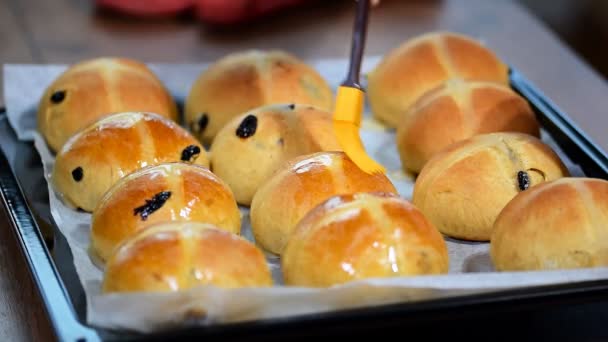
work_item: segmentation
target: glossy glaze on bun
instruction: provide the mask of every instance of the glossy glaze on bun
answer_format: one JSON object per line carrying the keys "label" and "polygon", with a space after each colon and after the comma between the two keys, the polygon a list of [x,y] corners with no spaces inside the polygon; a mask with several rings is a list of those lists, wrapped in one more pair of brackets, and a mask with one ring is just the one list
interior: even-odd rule
{"label": "glossy glaze on bun", "polygon": [[286,247],[281,259],[283,273],[286,285],[299,286],[326,287],[363,279],[438,274],[448,273],[449,259],[446,243],[438,230],[425,218],[421,212],[408,201],[394,194],[376,193],[357,193],[332,197],[309,212],[298,224]]}
{"label": "glossy glaze on bun", "polygon": [[190,221],[208,223],[235,234],[240,234],[241,218],[239,209],[230,188],[218,177],[202,166],[181,162],[171,162],[145,167],[122,178],[109,189],[93,212],[91,228],[91,251],[103,263],[116,247],[125,239],[148,226],[159,222],[182,221]]}
{"label": "glossy glaze on bun", "polygon": [[37,117],[38,130],[46,140],[51,150],[57,152],[70,137],[99,119],[109,114],[121,112],[131,112],[135,111],[156,113],[172,120],[178,120],[178,110],[175,101],[157,76],[143,63],[132,59],[103,57],[85,60],[70,66],[63,72],[48,86],[39,102]]}
{"label": "glossy glaze on bun", "polygon": [[209,167],[209,160],[206,151],[197,139],[174,121],[153,113],[127,112],[106,116],[70,138],[57,154],[51,177],[54,187],[66,204],[86,211],[91,212],[108,189],[121,178],[143,167],[164,162],[182,161]]}
{"label": "glossy glaze on bun", "polygon": [[265,249],[276,254],[281,254],[295,227],[306,214],[316,206],[330,197],[337,195],[361,192],[378,192],[397,193],[396,189],[387,176],[383,174],[368,174],[360,169],[342,152],[321,152],[298,157],[291,160],[278,169],[260,188],[256,193],[253,199],[250,213],[252,229],[256,242]]}
{"label": "glossy glaze on bun", "polygon": [[186,290],[199,286],[213,286],[223,288],[268,287],[273,285],[270,270],[263,253],[254,244],[239,236],[225,231],[208,224],[193,222],[172,222],[157,224],[141,231],[121,244],[109,259],[103,276],[102,293],[141,292],[162,292]]}

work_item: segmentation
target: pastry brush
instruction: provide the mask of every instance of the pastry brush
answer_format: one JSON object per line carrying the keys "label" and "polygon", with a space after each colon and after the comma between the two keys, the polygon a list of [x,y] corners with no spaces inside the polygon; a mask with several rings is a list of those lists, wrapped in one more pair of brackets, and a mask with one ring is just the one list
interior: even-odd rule
{"label": "pastry brush", "polygon": [[385,168],[374,160],[366,153],[364,145],[361,140],[359,132],[364,108],[364,101],[365,93],[359,81],[361,63],[365,42],[370,5],[370,0],[358,0],[357,8],[353,32],[351,47],[350,63],[347,77],[338,88],[335,103],[334,114],[333,112],[334,131],[338,141],[345,154],[361,169],[365,172],[370,174],[377,173],[385,173]]}

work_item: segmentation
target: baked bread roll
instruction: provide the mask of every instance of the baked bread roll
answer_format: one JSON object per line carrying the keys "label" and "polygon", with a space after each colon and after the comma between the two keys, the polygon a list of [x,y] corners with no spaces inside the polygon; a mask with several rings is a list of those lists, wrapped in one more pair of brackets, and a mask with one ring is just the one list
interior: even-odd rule
{"label": "baked bread roll", "polygon": [[521,271],[599,267],[608,266],[608,182],[601,179],[569,177],[541,184],[517,195],[507,204],[495,221],[490,250],[490,254],[495,268],[500,271]]}
{"label": "baked bread roll", "polygon": [[173,162],[149,166],[138,170],[118,180],[105,194],[93,212],[91,227],[91,250],[101,263],[105,262],[119,243],[146,226],[159,222],[178,221],[193,221],[213,224],[218,228],[240,235],[241,220],[240,211],[229,187],[218,177],[202,166],[181,162]]}
{"label": "baked bread roll", "polygon": [[333,131],[333,117],[331,113],[308,105],[282,104],[275,104],[262,107],[232,119],[217,135],[211,147],[211,169],[230,186],[238,202],[243,205],[250,205],[253,195],[263,181],[269,177],[279,166],[288,160],[297,156],[322,151],[337,151],[341,150]]}
{"label": "baked bread roll", "polygon": [[192,130],[204,144],[210,144],[219,130],[234,117],[260,106],[277,103],[296,103],[312,105],[327,110],[332,110],[333,94],[330,86],[316,70],[292,54],[279,50],[248,50],[230,54],[218,60],[205,70],[201,74],[192,86],[185,104],[185,117]]}
{"label": "baked bread roll", "polygon": [[257,243],[265,249],[276,254],[281,254],[295,227],[302,218],[313,208],[330,197],[337,195],[361,192],[384,192],[397,194],[397,190],[388,178],[383,174],[367,174],[356,166],[343,152],[334,151],[330,152],[320,152],[293,158],[279,168],[267,181],[263,183],[255,194],[251,206],[250,215],[253,234]]}
{"label": "baked bread roll", "polygon": [[71,66],[53,81],[47,88],[39,104],[37,116],[38,129],[53,152],[59,151],[61,147],[72,135],[110,113],[137,111],[152,112],[174,120],[178,120],[178,110],[176,104],[171,95],[154,73],[143,63],[135,60],[124,58],[96,58],[83,61]]}
{"label": "baked bread roll", "polygon": [[197,222],[171,222],[169,223],[158,223],[143,230],[123,242],[112,255],[106,265],[102,285],[102,293],[131,292],[164,292],[185,290],[199,286],[213,286],[221,288],[265,287],[272,286],[272,277],[264,255],[254,244],[237,235],[219,229],[213,225]]}
{"label": "baked bread roll", "polygon": [[359,193],[332,197],[312,210],[299,222],[287,244],[281,259],[282,268],[285,284],[295,286],[327,287],[361,279],[438,274],[447,273],[449,264],[447,246],[440,232],[409,202],[394,194],[372,193]]}
{"label": "baked bread roll", "polygon": [[498,132],[518,132],[540,137],[539,124],[532,109],[525,99],[506,86],[492,82],[465,81],[458,79],[452,79],[447,81],[437,88],[428,92],[417,101],[398,123],[397,130],[397,144],[404,171],[419,173],[426,162],[435,154],[452,143],[480,134]]}
{"label": "baked bread roll", "polygon": [[451,145],[433,157],[424,167],[414,183],[413,202],[442,234],[460,239],[479,241],[490,241],[494,221],[506,204],[517,194],[543,182],[557,179],[569,175],[568,171],[558,156],[551,148],[535,137],[520,133],[506,133],[502,132],[478,135]]}
{"label": "baked bread roll", "polygon": [[182,161],[209,167],[207,153],[196,138],[173,121],[157,114],[140,112],[127,112],[106,116],[70,138],[58,153],[54,165],[51,178],[55,188],[66,204],[91,213],[106,191],[119,179],[136,170],[146,166],[165,162]]}
{"label": "baked bread roll", "polygon": [[470,80],[497,82],[505,85],[509,85],[508,68],[494,52],[477,41],[463,34],[452,32],[430,32],[411,39],[405,42],[385,55],[380,62],[368,75],[368,85],[367,89],[371,111],[374,117],[391,127],[396,127],[399,119],[422,96],[427,92],[437,87],[448,79],[455,78]]}

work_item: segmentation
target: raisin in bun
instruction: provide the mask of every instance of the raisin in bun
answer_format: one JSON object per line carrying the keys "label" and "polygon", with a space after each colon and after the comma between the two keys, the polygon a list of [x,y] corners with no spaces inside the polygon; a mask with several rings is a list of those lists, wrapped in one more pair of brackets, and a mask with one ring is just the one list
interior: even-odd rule
{"label": "raisin in bun", "polygon": [[374,117],[391,127],[396,127],[404,112],[408,111],[413,104],[427,92],[435,88],[445,81],[452,78],[459,78],[470,80],[497,82],[505,85],[509,85],[508,66],[500,60],[496,54],[478,41],[460,33],[450,32],[430,32],[410,39],[385,55],[379,63],[368,75],[368,90],[370,108]]}
{"label": "raisin in bun", "polygon": [[394,194],[372,193],[359,193],[332,197],[312,210],[299,222],[287,244],[281,259],[285,285],[298,286],[327,287],[361,279],[438,274],[447,273],[449,264],[447,246],[440,232],[409,202]]}
{"label": "raisin in bun", "polygon": [[218,60],[201,73],[192,86],[185,104],[185,119],[204,144],[210,144],[220,129],[234,117],[260,106],[276,103],[298,103],[311,105],[328,110],[332,110],[333,96],[330,86],[316,70],[292,54],[279,50],[249,50],[229,54]]}
{"label": "raisin in bun", "polygon": [[212,224],[219,228],[240,235],[241,218],[239,209],[230,189],[223,181],[206,168],[198,165],[181,162],[173,162],[149,166],[138,170],[122,178],[107,191],[93,212],[91,228],[91,252],[101,263],[105,262],[112,252],[120,242],[147,226],[158,222],[179,221],[194,221]]}
{"label": "raisin in bun", "polygon": [[199,141],[186,130],[173,121],[157,114],[140,112],[126,112],[106,116],[70,138],[57,155],[52,173],[52,182],[66,204],[91,212],[106,191],[119,179],[136,170],[149,165],[180,160],[210,167],[206,150],[204,150]]}
{"label": "raisin in bun", "polygon": [[479,241],[490,241],[493,223],[499,213],[512,198],[519,193],[546,181],[550,181],[569,175],[568,171],[558,156],[551,148],[536,137],[520,133],[506,133],[502,132],[478,135],[451,145],[433,157],[424,167],[414,183],[413,202],[423,213],[443,234],[459,239]]}
{"label": "raisin in bun", "polygon": [[295,227],[302,218],[313,208],[330,197],[337,195],[361,192],[377,192],[398,193],[389,179],[383,174],[368,174],[360,169],[342,152],[322,152],[296,157],[284,164],[265,182],[261,186],[255,194],[251,206],[250,215],[253,234],[257,243],[270,252],[277,254],[281,254]]}
{"label": "raisin in bun", "polygon": [[62,145],[74,134],[102,117],[112,113],[136,111],[153,112],[174,120],[178,120],[178,112],[176,104],[171,95],[154,73],[144,64],[135,60],[123,58],[96,58],[83,61],[71,66],[55,79],[47,88],[39,103],[37,118],[38,128],[53,152],[59,151]]}
{"label": "raisin in bun", "polygon": [[211,147],[211,167],[214,173],[227,182],[233,191],[238,202],[243,205],[250,205],[253,195],[263,181],[269,177],[279,166],[290,159],[301,155],[324,151],[336,151],[341,150],[333,132],[333,118],[330,112],[306,105],[280,105],[276,104],[262,107],[237,117],[233,119],[220,130]]}
{"label": "raisin in bun", "polygon": [[601,179],[574,177],[569,177],[541,184],[517,195],[503,209],[494,224],[494,231],[491,241],[490,254],[495,268],[500,271],[520,271],[601,267],[608,266],[608,181]]}
{"label": "raisin in bun", "polygon": [[459,79],[451,79],[426,94],[417,101],[398,123],[397,130],[397,145],[404,171],[418,173],[429,159],[435,154],[452,143],[480,134],[498,132],[518,132],[540,137],[539,124],[532,109],[525,99],[506,86],[492,82],[467,81]]}
{"label": "raisin in bun", "polygon": [[102,293],[149,292],[164,292],[185,290],[200,286],[212,286],[222,288],[266,287],[273,285],[270,269],[262,252],[254,244],[235,234],[219,229],[213,225],[197,222],[172,222],[155,224],[139,232],[123,242],[115,251],[106,264],[102,282]]}

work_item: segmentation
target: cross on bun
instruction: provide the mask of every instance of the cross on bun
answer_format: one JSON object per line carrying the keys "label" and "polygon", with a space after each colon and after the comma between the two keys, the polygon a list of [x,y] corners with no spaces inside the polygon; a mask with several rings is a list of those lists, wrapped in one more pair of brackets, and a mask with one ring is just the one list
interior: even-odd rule
{"label": "cross on bun", "polygon": [[107,191],[93,212],[91,227],[91,250],[101,263],[105,262],[119,243],[147,226],[158,222],[179,221],[194,221],[212,224],[219,228],[240,235],[241,218],[238,206],[229,187],[218,177],[202,166],[181,162],[172,162],[149,166],[138,170],[122,178]]}
{"label": "cross on bun", "polygon": [[337,151],[341,149],[334,135],[332,114],[324,110],[307,105],[292,104],[286,105],[275,104],[262,107],[237,117],[224,126],[215,138],[210,150],[212,170],[230,186],[240,204],[248,206],[259,186],[282,164],[292,158],[302,155],[323,151],[333,150]]}
{"label": "cross on bun", "polygon": [[440,274],[448,273],[449,260],[446,243],[438,230],[409,202],[394,194],[374,193],[358,193],[354,194],[334,196],[313,209],[299,222],[287,244],[281,259],[285,285],[300,286],[327,287],[361,279],[372,278]]}
{"label": "cross on bun", "polygon": [[435,154],[450,144],[478,134],[498,132],[518,132],[540,137],[540,128],[532,109],[525,99],[516,93],[509,87],[493,82],[466,81],[459,79],[451,79],[426,94],[417,101],[398,123],[397,130],[397,143],[401,161],[404,171],[419,173],[426,162]]}
{"label": "cross on bun", "polygon": [[126,112],[106,116],[70,138],[56,156],[51,178],[56,190],[67,204],[91,213],[106,191],[119,179],[136,170],[149,165],[180,160],[201,165],[208,168],[209,164],[207,153],[196,138],[173,121],[157,114],[141,112]]}
{"label": "cross on bun", "polygon": [[495,221],[490,250],[490,254],[495,268],[500,271],[524,271],[597,267],[608,267],[608,180],[579,177],[567,177],[539,185],[517,195],[507,204]]}
{"label": "cross on bun", "polygon": [[497,82],[505,85],[509,85],[508,66],[500,60],[496,54],[478,41],[460,33],[439,31],[426,33],[406,41],[385,55],[380,62],[368,75],[368,90],[370,108],[374,117],[391,127],[397,127],[398,121],[407,110],[422,96],[450,78],[459,78],[470,80]]}
{"label": "cross on bun", "polygon": [[220,229],[212,225],[198,222],[170,222],[168,223],[158,223],[143,230],[123,242],[112,255],[106,265],[102,285],[102,293],[139,292],[164,292],[185,290],[199,286],[213,286],[223,288],[268,287],[273,285],[270,269],[262,252],[253,244],[242,237]]}
{"label": "cross on bun", "polygon": [[433,157],[424,167],[414,183],[413,202],[442,234],[459,239],[479,241],[489,241],[492,233],[492,226],[499,213],[512,198],[519,193],[546,181],[550,181],[569,175],[568,171],[556,153],[539,139],[526,134],[501,132],[478,135],[451,145]]}
{"label": "cross on bun", "polygon": [[333,96],[331,88],[324,78],[313,68],[292,54],[279,50],[247,50],[226,55],[204,70],[192,86],[185,104],[185,117],[192,130],[204,144],[210,144],[220,129],[233,118],[245,112],[264,105],[276,103],[295,103],[308,104],[327,110],[332,110]]}
{"label": "cross on bun", "polygon": [[285,163],[265,182],[261,186],[255,194],[252,203],[250,213],[252,230],[257,243],[268,251],[277,254],[281,254],[295,227],[302,218],[316,206],[330,197],[337,195],[361,192],[377,192],[398,193],[389,179],[383,174],[367,174],[356,166],[343,152],[332,151],[315,153],[294,158]]}
{"label": "cross on bun", "polygon": [[177,106],[171,95],[154,73],[143,63],[135,60],[124,58],[96,58],[83,61],[71,66],[55,79],[47,88],[39,103],[37,117],[38,129],[53,152],[59,151],[62,145],[73,135],[102,117],[112,113],[136,111],[153,112],[173,120],[178,120],[178,111]]}

